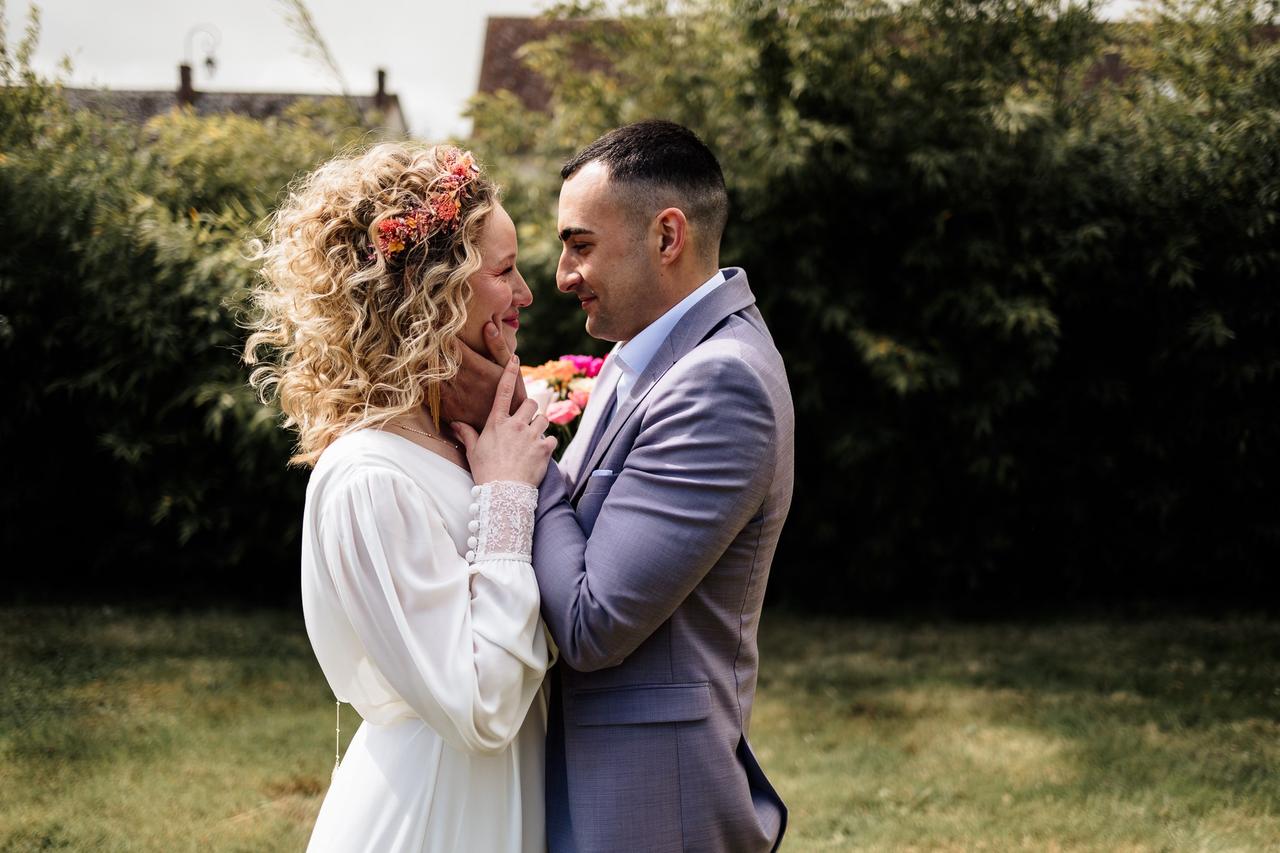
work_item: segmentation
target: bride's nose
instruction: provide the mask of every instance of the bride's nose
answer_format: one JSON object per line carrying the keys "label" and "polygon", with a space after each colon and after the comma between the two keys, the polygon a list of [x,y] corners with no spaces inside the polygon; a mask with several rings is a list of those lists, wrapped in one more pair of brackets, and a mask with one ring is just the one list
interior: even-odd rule
{"label": "bride's nose", "polygon": [[532,292],[522,274],[517,270],[515,273],[515,283],[513,287],[513,303],[516,307],[521,308],[526,307],[532,303],[533,299]]}

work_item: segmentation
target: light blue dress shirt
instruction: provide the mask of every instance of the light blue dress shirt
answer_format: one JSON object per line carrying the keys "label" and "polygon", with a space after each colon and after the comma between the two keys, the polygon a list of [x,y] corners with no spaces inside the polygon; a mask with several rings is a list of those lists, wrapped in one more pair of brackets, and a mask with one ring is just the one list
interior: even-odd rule
{"label": "light blue dress shirt", "polygon": [[618,406],[624,402],[635,382],[648,366],[660,347],[687,312],[715,288],[726,280],[724,271],[720,270],[696,289],[630,340],[621,344],[617,350],[614,357],[621,374],[616,387]]}

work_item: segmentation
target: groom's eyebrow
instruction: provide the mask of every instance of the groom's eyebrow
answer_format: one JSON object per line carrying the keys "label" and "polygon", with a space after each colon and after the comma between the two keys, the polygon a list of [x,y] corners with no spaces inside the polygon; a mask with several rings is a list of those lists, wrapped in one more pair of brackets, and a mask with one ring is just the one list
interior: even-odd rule
{"label": "groom's eyebrow", "polygon": [[562,242],[565,242],[569,239],[574,236],[594,234],[590,229],[578,227],[566,227],[559,232],[559,237]]}

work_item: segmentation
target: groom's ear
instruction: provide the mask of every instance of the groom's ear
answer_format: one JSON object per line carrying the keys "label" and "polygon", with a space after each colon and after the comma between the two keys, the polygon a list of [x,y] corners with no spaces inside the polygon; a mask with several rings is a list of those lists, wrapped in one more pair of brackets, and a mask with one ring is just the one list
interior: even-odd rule
{"label": "groom's ear", "polygon": [[681,255],[685,249],[689,237],[687,217],[679,208],[671,207],[665,209],[658,214],[655,220],[659,236],[659,247],[660,261],[663,265],[674,263]]}

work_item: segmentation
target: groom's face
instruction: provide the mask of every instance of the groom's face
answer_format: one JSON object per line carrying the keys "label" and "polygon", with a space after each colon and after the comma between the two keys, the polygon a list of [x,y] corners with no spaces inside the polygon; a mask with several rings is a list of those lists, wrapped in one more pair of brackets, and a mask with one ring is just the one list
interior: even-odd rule
{"label": "groom's face", "polygon": [[654,258],[649,257],[648,223],[624,201],[628,197],[611,184],[606,167],[598,161],[587,164],[565,181],[560,196],[557,227],[563,246],[557,272],[557,288],[577,297],[586,316],[586,329],[593,337],[610,341],[630,340],[654,319],[655,283]]}

